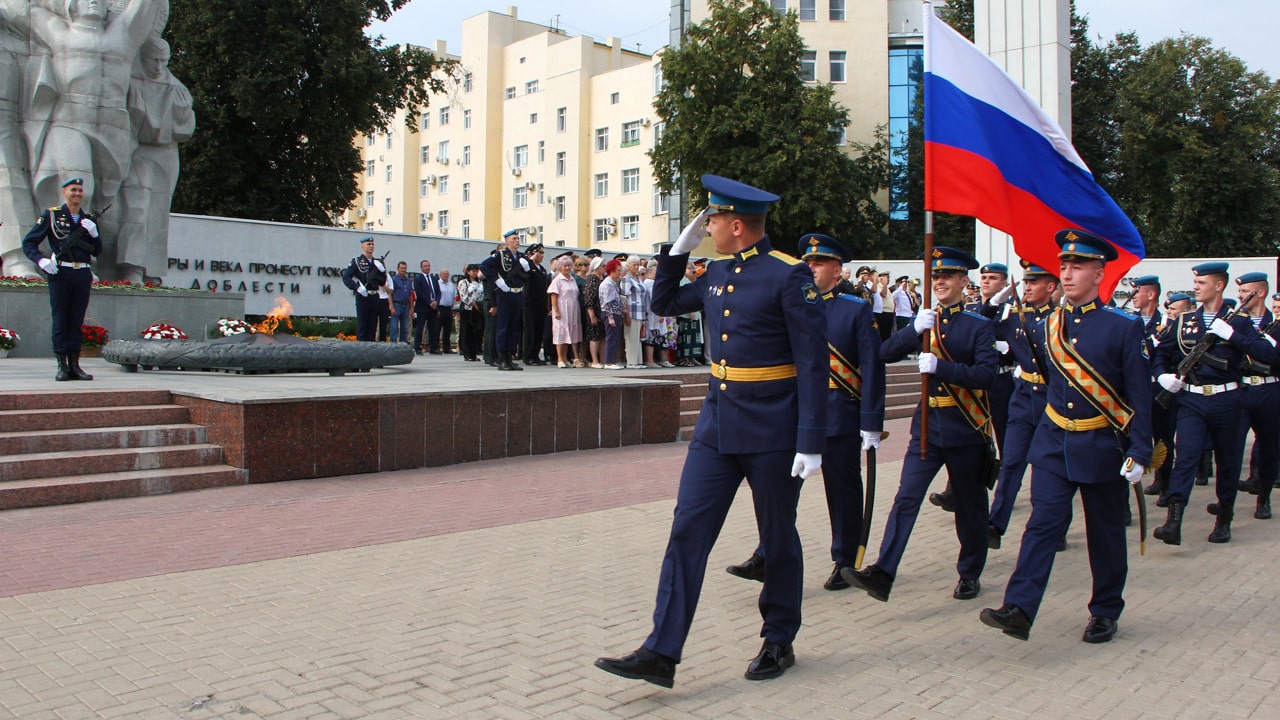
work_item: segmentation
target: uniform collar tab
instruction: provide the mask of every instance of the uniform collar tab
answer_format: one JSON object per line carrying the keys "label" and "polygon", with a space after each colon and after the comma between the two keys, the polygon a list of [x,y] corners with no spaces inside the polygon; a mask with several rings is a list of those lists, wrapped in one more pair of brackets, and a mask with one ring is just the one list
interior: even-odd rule
{"label": "uniform collar tab", "polygon": [[1068,313],[1075,315],[1083,315],[1100,307],[1096,299],[1082,305],[1074,306],[1069,303],[1064,306]]}
{"label": "uniform collar tab", "polygon": [[736,260],[743,262],[757,256],[768,254],[772,249],[767,234],[754,244],[733,255]]}

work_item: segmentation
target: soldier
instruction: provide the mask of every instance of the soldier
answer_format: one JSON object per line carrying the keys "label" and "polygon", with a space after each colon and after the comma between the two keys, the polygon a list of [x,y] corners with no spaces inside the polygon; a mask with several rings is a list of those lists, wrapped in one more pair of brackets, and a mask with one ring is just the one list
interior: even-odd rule
{"label": "soldier", "polygon": [[[620,658],[599,658],[595,666],[616,675],[671,687],[697,604],[709,554],[744,475],[750,485],[762,544],[768,558],[758,606],[763,617],[763,646],[746,671],[748,681],[780,677],[795,661],[792,642],[800,627],[803,572],[801,545],[794,525],[801,481],[819,471],[826,432],[828,353],[825,341],[825,308],[810,271],[801,261],[775,250],[765,232],[765,214],[779,196],[712,174],[700,178],[709,192],[709,205],[687,226],[673,246],[662,246],[652,304],[654,311],[668,318],[706,309],[712,368],[708,389],[683,468],[669,541],[662,565],[652,632],[639,650]],[[706,272],[690,284],[679,285],[690,253],[708,231],[717,253],[727,257],[710,263]]]}
{"label": "soldier", "polygon": [[[1158,275],[1145,275],[1130,279],[1130,284],[1133,289],[1132,300],[1133,308],[1143,322],[1147,356],[1153,358],[1166,325],[1166,318],[1160,311],[1161,284]],[[1153,468],[1155,478],[1145,491],[1146,495],[1163,496],[1167,492],[1169,477],[1173,462],[1174,407],[1167,409],[1154,402],[1152,409],[1152,421],[1153,441],[1164,445],[1167,451],[1161,467]],[[1153,381],[1152,398],[1161,388]]]}
{"label": "soldier", "polygon": [[[880,341],[868,302],[852,295],[839,293],[841,265],[852,257],[839,241],[827,235],[809,234],[800,238],[799,247],[807,249],[802,257],[808,264],[827,309],[827,338],[830,368],[828,386],[827,437],[822,457],[822,470],[832,534],[831,553],[835,565],[823,587],[829,591],[849,588],[839,570],[857,567],[857,552],[862,534],[863,490],[859,452],[879,447],[884,415],[884,366],[879,360]],[[762,546],[758,548],[746,562],[726,568],[727,573],[746,579],[763,581],[765,560]]]}
{"label": "soldier", "polygon": [[1138,483],[1151,457],[1150,399],[1151,383],[1142,325],[1130,314],[1102,305],[1097,293],[1108,262],[1118,257],[1111,244],[1082,230],[1067,229],[1054,237],[1061,250],[1060,277],[1067,302],[1035,326],[1032,337],[1038,359],[1048,370],[1048,400],[1032,441],[1031,515],[1023,535],[1018,561],[999,609],[984,608],[979,617],[983,623],[1026,641],[1044,594],[1055,557],[1055,547],[1071,522],[1073,499],[1078,489],[1083,507],[1093,585],[1089,619],[1081,639],[1088,643],[1105,643],[1113,638],[1124,603],[1122,595],[1127,573],[1124,510],[1129,483]]}
{"label": "soldier", "polygon": [[495,330],[495,345],[499,370],[524,370],[512,360],[520,341],[521,319],[523,308],[523,295],[531,265],[527,259],[519,253],[519,231],[510,230],[503,234],[504,247],[481,264],[481,270],[486,278],[492,278],[496,295]]}
{"label": "soldier", "polygon": [[1277,381],[1280,364],[1276,361],[1275,346],[1280,337],[1280,325],[1266,306],[1269,285],[1266,273],[1250,272],[1237,277],[1239,299],[1243,312],[1248,313],[1255,327],[1272,348],[1265,357],[1252,354],[1247,355],[1242,362],[1243,405],[1255,437],[1253,462],[1254,474],[1252,482],[1245,489],[1258,496],[1254,515],[1256,519],[1271,519],[1270,494],[1277,476],[1277,455],[1280,450],[1280,386]]}
{"label": "soldier", "polygon": [[[883,362],[894,362],[917,350],[922,351],[917,361],[920,372],[930,376],[928,407],[918,406],[912,423],[910,443],[903,464],[900,486],[888,519],[876,562],[862,570],[841,569],[843,578],[881,602],[887,602],[905,548],[929,483],[945,463],[954,489],[955,524],[961,550],[956,567],[959,578],[952,597],[964,600],[975,598],[980,593],[980,577],[987,555],[988,496],[983,475],[992,434],[986,391],[994,380],[998,361],[991,322],[962,308],[967,272],[979,265],[968,253],[941,246],[933,250],[931,270],[934,291],[940,310],[922,308],[911,325],[893,334],[881,347]],[[922,457],[920,423],[924,412],[929,412],[927,457]],[[932,330],[929,347],[922,346],[921,337],[925,330]]]}
{"label": "soldier", "polygon": [[[1153,536],[1170,545],[1181,545],[1181,523],[1196,471],[1210,441],[1216,456],[1217,470],[1215,488],[1218,502],[1209,504],[1207,510],[1218,517],[1208,542],[1229,543],[1244,446],[1246,427],[1241,386],[1241,362],[1246,353],[1265,358],[1271,349],[1246,316],[1237,315],[1228,322],[1221,317],[1228,312],[1222,296],[1228,280],[1228,262],[1208,262],[1193,267],[1196,300],[1202,304],[1198,309],[1180,314],[1157,350],[1154,365],[1159,385],[1177,398],[1176,455],[1170,481],[1166,524],[1153,530]],[[1208,334],[1227,342],[1216,342],[1186,377],[1177,375],[1179,364]]]}
{"label": "soldier", "polygon": [[[89,381],[94,377],[83,371],[79,364],[82,344],[81,329],[90,299],[91,286],[93,281],[92,260],[103,252],[96,221],[81,207],[84,191],[83,178],[72,178],[63,183],[61,190],[66,203],[43,211],[35,224],[25,235],[22,245],[25,256],[47,273],[52,323],[52,344],[58,364],[56,381],[80,380]],[[50,249],[50,257],[43,257],[39,246],[47,239]]]}
{"label": "soldier", "polygon": [[382,261],[374,257],[375,241],[370,235],[360,238],[361,255],[356,256],[342,272],[341,277],[344,284],[355,293],[357,332],[357,341],[374,342],[377,331],[380,311],[388,304],[378,296],[388,280],[387,273]]}
{"label": "soldier", "polygon": [[522,349],[524,356],[524,364],[528,366],[542,366],[547,364],[545,360],[539,358],[539,352],[543,345],[543,338],[546,329],[548,312],[547,291],[551,281],[551,276],[542,264],[545,252],[543,243],[534,243],[526,249],[524,254],[530,267],[525,285],[523,315],[523,336]]}

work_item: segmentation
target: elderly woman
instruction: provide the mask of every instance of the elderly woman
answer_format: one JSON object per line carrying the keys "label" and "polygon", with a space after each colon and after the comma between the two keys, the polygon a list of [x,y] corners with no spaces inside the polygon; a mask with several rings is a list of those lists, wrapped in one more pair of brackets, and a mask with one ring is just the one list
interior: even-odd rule
{"label": "elderly woman", "polygon": [[622,297],[618,285],[626,271],[625,266],[619,260],[611,260],[605,267],[605,276],[600,285],[600,303],[603,313],[605,336],[604,347],[605,369],[616,370],[625,369],[626,365],[620,362],[621,339],[623,334],[624,308]]}
{"label": "elderly woman", "polygon": [[[579,290],[571,272],[574,266],[572,257],[564,257],[552,264],[554,275],[548,289],[548,293],[552,315],[552,341],[555,346],[559,368],[585,367],[578,350],[581,341],[582,331],[580,317]],[[572,366],[568,360],[571,347],[574,357]]]}
{"label": "elderly woman", "polygon": [[656,263],[646,268],[644,285],[649,305],[646,309],[646,319],[644,333],[645,363],[650,367],[659,366],[666,368],[676,367],[668,358],[668,353],[675,349],[676,331],[676,322],[674,318],[661,316],[653,312],[651,307],[653,288],[656,277]]}
{"label": "elderly woman", "polygon": [[459,351],[466,361],[478,361],[482,347],[483,335],[483,299],[484,291],[483,284],[479,277],[479,265],[469,263],[465,268],[465,277],[457,283],[457,293],[460,319],[458,332],[459,336],[458,343]]}
{"label": "elderly woman", "polygon": [[588,321],[582,332],[590,350],[591,367],[595,369],[603,369],[602,355],[605,338],[605,328],[600,293],[606,270],[603,258],[597,257],[591,260],[582,291],[583,303],[586,310]]}

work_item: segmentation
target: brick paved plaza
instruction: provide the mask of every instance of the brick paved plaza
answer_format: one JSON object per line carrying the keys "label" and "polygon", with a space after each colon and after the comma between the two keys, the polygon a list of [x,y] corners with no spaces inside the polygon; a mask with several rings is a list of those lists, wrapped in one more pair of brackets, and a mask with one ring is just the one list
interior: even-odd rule
{"label": "brick paved plaza", "polygon": [[[805,625],[796,643],[798,665],[777,681],[750,684],[741,674],[758,647],[757,585],[725,575],[721,567],[744,559],[755,543],[750,506],[741,495],[714,553],[699,612],[674,691],[613,677],[591,667],[596,656],[630,651],[645,637],[684,444],[672,443],[504,460],[429,470],[215,489],[164,496],[5,512],[0,519],[0,716],[19,718],[390,718],[663,717],[1142,718],[1275,717],[1267,704],[1280,681],[1280,634],[1271,615],[1280,583],[1274,543],[1280,524],[1244,519],[1227,547],[1202,542],[1212,523],[1200,509],[1210,493],[1198,489],[1182,549],[1152,544],[1142,559],[1132,543],[1128,607],[1114,643],[1093,647],[1080,642],[1088,591],[1082,527],[1073,527],[1030,642],[1020,643],[978,623],[978,610],[998,604],[1016,554],[1016,538],[992,554],[978,601],[953,601],[955,539],[949,516],[930,506],[923,512],[889,605],[858,592],[825,592],[827,523],[820,481],[811,481],[802,498],[801,527],[807,559]],[[883,465],[873,550],[897,479],[907,420],[898,420]]]}

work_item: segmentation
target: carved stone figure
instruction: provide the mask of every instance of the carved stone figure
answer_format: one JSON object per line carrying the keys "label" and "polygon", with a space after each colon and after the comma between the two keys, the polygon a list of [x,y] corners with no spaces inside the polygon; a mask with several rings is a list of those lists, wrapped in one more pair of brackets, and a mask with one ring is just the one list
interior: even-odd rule
{"label": "carved stone figure", "polygon": [[34,275],[35,268],[24,255],[21,248],[22,237],[37,215],[31,192],[26,144],[21,131],[22,73],[28,55],[27,2],[23,0],[0,0],[0,224],[0,256],[7,275]]}

